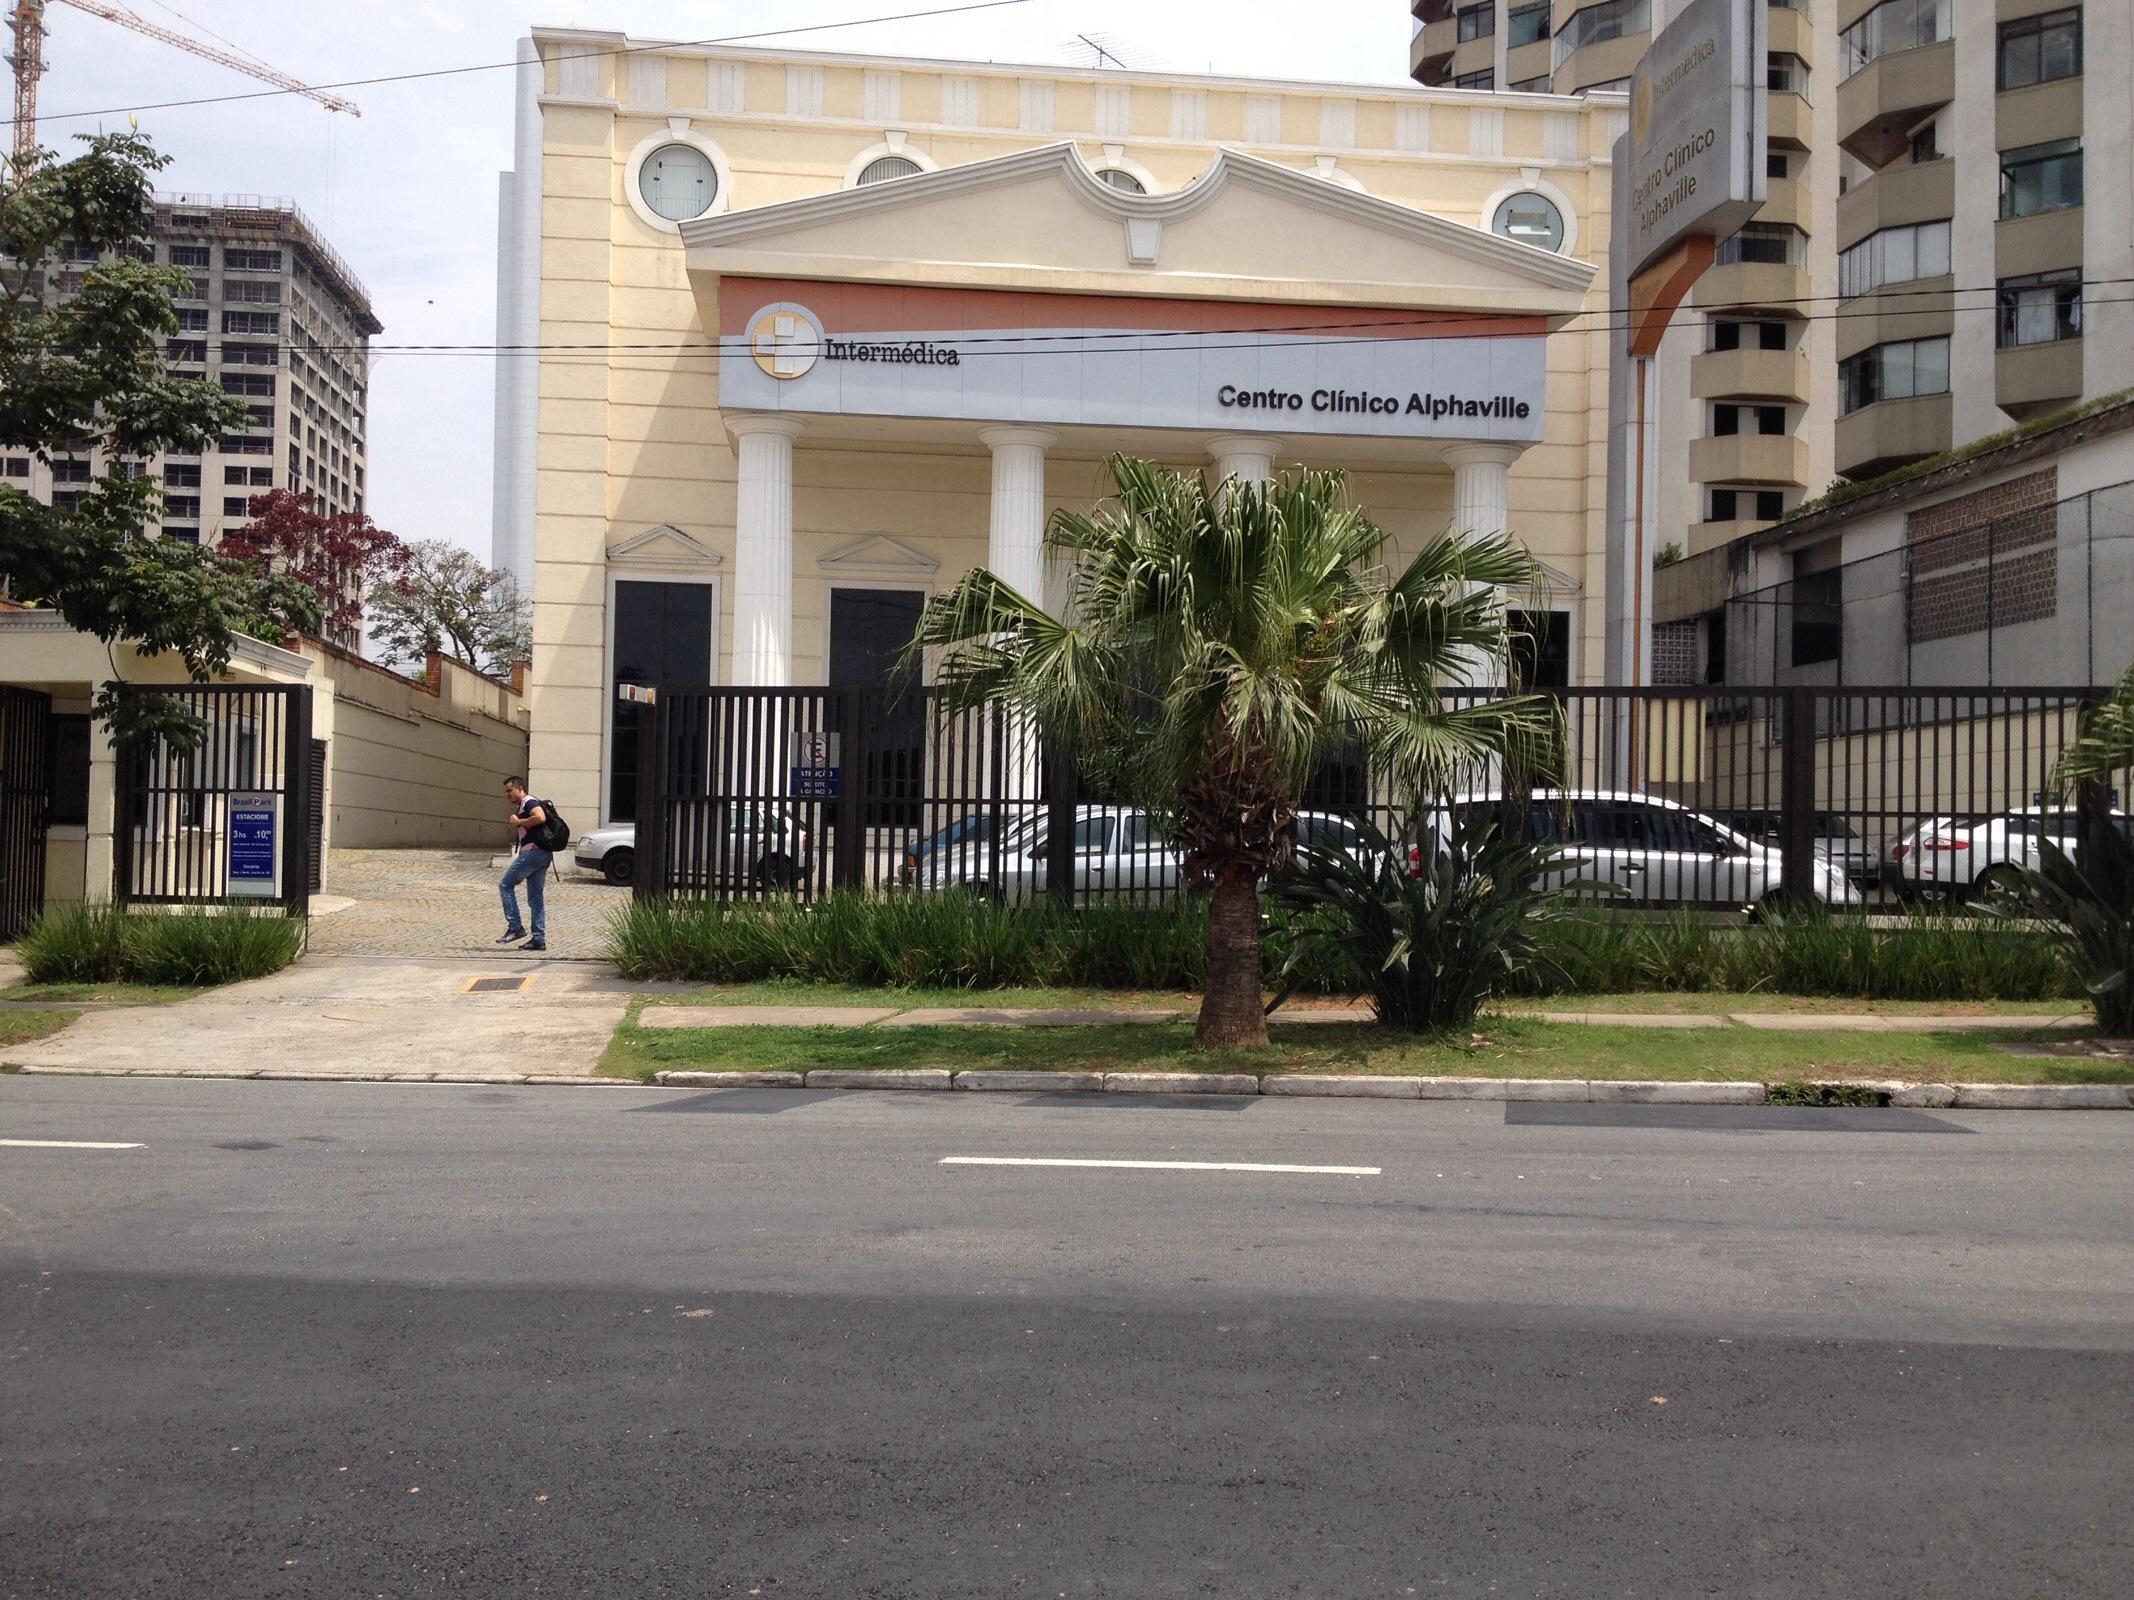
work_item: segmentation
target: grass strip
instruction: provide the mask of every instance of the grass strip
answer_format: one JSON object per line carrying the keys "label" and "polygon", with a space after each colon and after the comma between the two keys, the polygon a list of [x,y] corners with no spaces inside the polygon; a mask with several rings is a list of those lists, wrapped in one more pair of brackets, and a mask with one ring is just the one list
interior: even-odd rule
{"label": "grass strip", "polygon": [[76,1013],[62,1010],[36,1010],[24,1008],[0,1010],[0,1048],[39,1040],[57,1032],[73,1021]]}
{"label": "grass strip", "polygon": [[946,1027],[642,1029],[634,1007],[608,1047],[599,1071],[641,1080],[660,1070],[808,1070],[820,1068],[907,1068],[1294,1073],[1775,1082],[1832,1077],[2011,1083],[2112,1083],[2134,1081],[2134,1063],[2104,1059],[2018,1056],[1996,1048],[1996,1041],[2039,1037],[2019,1028],[1987,1034],[1768,1033],[1739,1027],[1673,1032],[1492,1017],[1471,1034],[1432,1038],[1366,1024],[1326,1024],[1282,1036],[1264,1052],[1199,1052],[1193,1048],[1190,1022],[1035,1029]]}

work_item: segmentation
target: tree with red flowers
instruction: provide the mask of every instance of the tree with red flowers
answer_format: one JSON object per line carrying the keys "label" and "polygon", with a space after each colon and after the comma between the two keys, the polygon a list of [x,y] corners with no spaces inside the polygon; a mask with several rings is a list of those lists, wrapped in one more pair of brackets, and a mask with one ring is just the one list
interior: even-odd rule
{"label": "tree with red flowers", "polygon": [[319,601],[326,641],[344,649],[361,652],[365,601],[373,592],[396,579],[408,563],[408,551],[397,535],[379,527],[363,512],[326,513],[317,509],[310,496],[279,489],[250,499],[250,523],[223,534],[218,551],[225,557],[254,564],[296,580],[314,593]]}

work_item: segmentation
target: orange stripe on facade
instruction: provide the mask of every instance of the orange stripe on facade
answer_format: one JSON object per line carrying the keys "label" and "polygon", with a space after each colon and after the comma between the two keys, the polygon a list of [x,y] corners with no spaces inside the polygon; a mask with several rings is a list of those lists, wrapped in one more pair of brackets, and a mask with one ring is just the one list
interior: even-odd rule
{"label": "orange stripe on facade", "polygon": [[1541,336],[1548,332],[1545,318],[1379,308],[897,286],[767,278],[728,277],[720,284],[721,337],[746,338],[755,315],[766,305],[787,301],[810,309],[827,334],[937,335],[1023,329],[1080,329],[1188,333],[1343,332],[1374,339]]}

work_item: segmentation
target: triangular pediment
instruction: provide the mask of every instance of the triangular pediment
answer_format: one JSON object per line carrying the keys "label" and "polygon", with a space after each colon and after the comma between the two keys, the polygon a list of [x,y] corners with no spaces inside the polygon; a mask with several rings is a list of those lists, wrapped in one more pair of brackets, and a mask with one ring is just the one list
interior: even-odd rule
{"label": "triangular pediment", "polygon": [[663,524],[650,528],[608,548],[607,557],[610,564],[664,566],[721,565],[723,558],[719,553],[697,538],[670,525]]}
{"label": "triangular pediment", "polygon": [[721,275],[1222,297],[1243,300],[1360,302],[1380,305],[1562,318],[1580,311],[1594,266],[1504,239],[1486,230],[1360,193],[1316,175],[1223,149],[1196,180],[1175,192],[1134,196],[1098,180],[1075,144],[1062,143],[877,184],[709,217],[681,225],[692,271]]}
{"label": "triangular pediment", "polygon": [[831,572],[862,571],[873,573],[897,573],[918,576],[930,574],[938,570],[938,562],[920,552],[882,534],[862,538],[823,555],[819,561],[820,568]]}

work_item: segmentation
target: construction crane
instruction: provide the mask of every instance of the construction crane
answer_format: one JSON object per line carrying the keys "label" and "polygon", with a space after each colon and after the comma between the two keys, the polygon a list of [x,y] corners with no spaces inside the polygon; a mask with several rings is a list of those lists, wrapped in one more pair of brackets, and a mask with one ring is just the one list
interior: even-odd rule
{"label": "construction crane", "polygon": [[[129,10],[97,0],[59,0],[77,10],[96,16],[285,90],[312,99],[328,110],[360,116],[360,109],[353,102],[311,86],[258,61],[215,47],[153,23]],[[37,85],[45,70],[44,48],[46,0],[17,0],[9,19],[15,47],[8,61],[13,70],[15,94],[14,157],[19,170],[36,149]]]}

